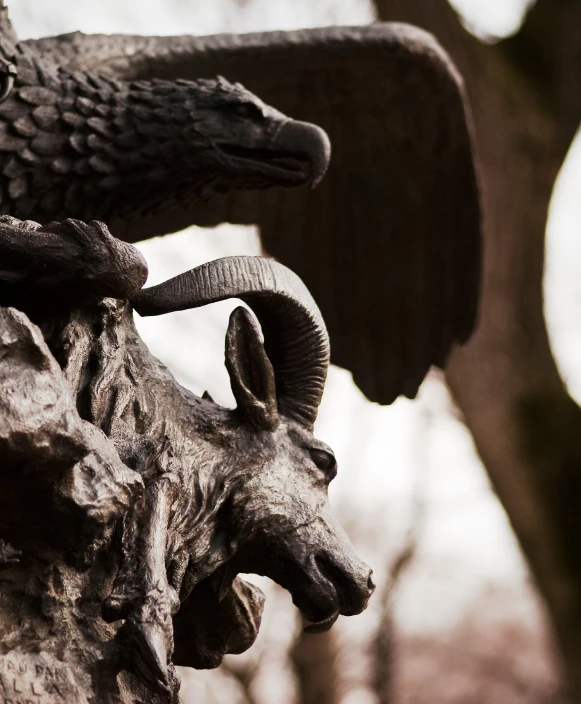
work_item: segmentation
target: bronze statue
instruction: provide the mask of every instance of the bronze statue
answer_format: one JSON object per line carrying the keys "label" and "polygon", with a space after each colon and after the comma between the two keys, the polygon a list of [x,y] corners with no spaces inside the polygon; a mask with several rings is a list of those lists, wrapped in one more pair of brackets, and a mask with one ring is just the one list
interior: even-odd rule
{"label": "bronze statue", "polygon": [[[0,381],[4,380],[2,454],[10,488],[0,515],[0,532],[8,546],[17,545],[20,552],[6,562],[2,584],[15,584],[5,598],[22,626],[14,632],[0,619],[2,639],[18,643],[14,662],[35,668],[32,643],[41,639],[47,616],[35,613],[34,599],[50,596],[28,590],[26,575],[60,571],[65,575],[49,591],[60,616],[50,623],[51,638],[41,643],[44,656],[59,659],[72,683],[89,674],[95,682],[108,673],[104,691],[95,686],[95,696],[129,696],[136,688],[131,672],[161,696],[176,697],[179,683],[172,665],[175,619],[177,663],[194,666],[216,666],[224,653],[248,648],[257,633],[262,600],[257,590],[236,577],[239,572],[264,573],[288,589],[315,632],[330,628],[339,615],[361,612],[374,588],[369,568],[360,562],[327,506],[326,487],[337,473],[333,452],[311,435],[329,364],[328,336],[318,308],[299,278],[276,261],[251,257],[233,257],[210,262],[173,281],[133,294],[133,304],[145,314],[199,306],[233,296],[249,302],[262,324],[264,343],[248,309],[238,308],[232,314],[226,340],[226,364],[238,406],[233,412],[183,389],[148,351],[136,332],[130,306],[118,296],[127,282],[143,280],[143,261],[128,244],[115,241],[102,224],[70,221],[49,226],[54,251],[61,231],[63,255],[71,251],[71,232],[83,248],[94,249],[99,238],[110,250],[100,266],[92,259],[91,279],[80,284],[76,306],[51,296],[51,306],[20,304],[40,326],[43,336],[22,312],[4,307]],[[45,240],[45,228],[5,217],[0,223],[4,238],[20,234]],[[45,504],[41,512],[36,504],[25,522],[9,508],[29,501],[32,483]],[[61,406],[48,412],[45,386],[57,389]],[[205,639],[195,626],[211,615],[213,628]],[[57,538],[50,542],[42,536],[48,519]],[[116,259],[119,283],[111,276],[111,259]],[[38,418],[45,418],[47,441],[40,433]],[[101,628],[92,622],[97,607],[103,619]],[[11,394],[7,385],[17,382],[18,394]],[[103,297],[109,286],[118,298]]]}
{"label": "bronze statue", "polygon": [[[18,43],[3,6],[0,12],[0,525],[0,695],[6,701],[71,702],[177,702],[179,682],[174,665],[216,667],[224,655],[248,649],[259,630],[263,598],[259,590],[237,576],[243,571],[267,575],[289,590],[313,633],[330,628],[339,615],[360,613],[374,589],[370,569],[359,561],[328,507],[325,490],[337,471],[332,451],[312,436],[330,359],[352,370],[356,381],[369,398],[386,404],[402,393],[413,397],[431,364],[443,364],[453,343],[467,339],[475,323],[480,261],[478,196],[461,88],[453,67],[431,36],[399,24],[203,38],[90,37],[78,34]],[[235,309],[226,334],[226,364],[237,405],[233,411],[183,389],[138,337],[131,314],[159,315],[228,298],[243,298],[261,323],[263,339],[249,310]],[[130,242],[193,224],[211,225],[224,221],[259,224],[265,249],[298,272],[308,287],[280,262],[258,257],[232,257],[209,263],[155,287],[144,289],[148,266]]]}
{"label": "bronze statue", "polygon": [[[467,339],[474,326],[480,277],[480,220],[477,187],[461,81],[453,65],[431,35],[402,23],[209,37],[145,37],[72,34],[18,43],[4,8],[1,23],[0,57],[5,61],[4,102],[0,104],[1,213],[42,222],[70,217],[105,221],[115,236],[132,242],[178,230],[192,224],[211,226],[221,222],[258,223],[264,250],[297,272],[314,296],[329,328],[334,363],[351,370],[359,387],[373,401],[390,404],[400,393],[413,398],[430,365],[443,365],[453,344]],[[334,152],[325,179],[313,190],[328,165],[328,142],[321,130],[298,120],[316,124],[328,134]]]}

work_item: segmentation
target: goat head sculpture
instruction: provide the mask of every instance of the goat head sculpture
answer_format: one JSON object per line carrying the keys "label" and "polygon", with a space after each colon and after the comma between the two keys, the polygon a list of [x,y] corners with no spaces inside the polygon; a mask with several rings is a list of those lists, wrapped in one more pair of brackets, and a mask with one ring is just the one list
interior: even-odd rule
{"label": "goat head sculpture", "polygon": [[[48,372],[68,399],[66,407],[78,426],[76,464],[69,469],[61,460],[58,475],[46,473],[45,483],[55,484],[63,508],[86,525],[73,542],[82,567],[77,604],[81,611],[88,595],[100,594],[98,601],[116,647],[118,671],[133,672],[165,701],[176,699],[179,682],[172,663],[197,667],[216,667],[226,652],[241,652],[251,645],[259,629],[263,598],[259,590],[237,576],[249,571],[270,577],[288,590],[315,633],[330,628],[339,615],[362,612],[374,588],[370,569],[358,559],[327,503],[327,487],[337,471],[332,451],[312,435],[329,365],[329,338],[318,307],[300,279],[282,264],[258,257],[230,257],[211,262],[153,288],[139,290],[148,270],[142,257],[130,246],[113,238],[104,224],[70,220],[43,226],[6,217],[0,219],[0,304],[21,307],[41,328],[48,346],[21,365],[37,383]],[[232,313],[226,336],[226,365],[237,406],[232,410],[182,388],[140,340],[133,319],[132,307],[145,316],[200,306],[228,298],[242,298],[256,313],[264,338],[250,310],[240,306]],[[112,559],[96,587],[88,569],[100,549]],[[41,540],[43,523],[35,518],[36,539]],[[28,548],[15,533],[15,549]],[[31,398],[45,398],[38,390],[29,389]],[[37,363],[53,354],[52,364]],[[10,417],[0,420],[10,428]]]}
{"label": "goat head sculpture", "polygon": [[244,481],[233,497],[229,521],[240,539],[240,546],[228,567],[234,572],[253,572],[270,577],[290,591],[296,604],[312,625],[306,628],[311,632],[327,630],[340,614],[351,615],[363,610],[373,589],[370,569],[357,558],[342,529],[329,510],[326,489],[338,470],[331,448],[313,438],[311,426],[279,413],[275,377],[272,365],[264,350],[257,327],[248,311],[240,306],[232,315],[228,331],[226,361],[238,405],[236,410],[248,435],[246,453],[242,448],[237,460],[242,466]]}
{"label": "goat head sculpture", "polygon": [[[169,686],[168,669],[174,647],[171,619],[174,615],[176,664],[210,667],[218,665],[223,654],[249,647],[257,632],[262,601],[255,590],[241,582],[237,574],[252,572],[270,577],[292,593],[293,600],[309,622],[308,632],[328,630],[340,614],[353,615],[363,610],[374,588],[370,569],[359,560],[328,505],[326,488],[337,472],[333,452],[312,434],[329,364],[329,340],[318,308],[298,277],[275,261],[253,257],[232,257],[208,263],[159,286],[142,291],[133,298],[134,309],[143,314],[161,314],[238,296],[252,306],[262,326],[264,342],[252,314],[242,306],[233,311],[226,336],[226,364],[237,406],[231,411],[206,398],[201,399],[171,383],[170,389],[148,373],[137,384],[138,406],[155,408],[163,398],[164,422],[154,424],[167,446],[155,472],[145,479],[146,495],[135,506],[124,526],[124,561],[103,611],[107,620],[127,619],[120,635],[126,652],[138,653],[137,663],[141,676],[159,690]],[[233,616],[210,648],[183,625],[199,622],[200,602],[206,605],[214,600],[214,614],[223,610]],[[120,324],[126,328],[125,349],[135,352],[136,333],[128,311]],[[127,413],[117,439],[119,448],[126,441]],[[143,358],[132,367],[148,370],[152,365]],[[241,594],[254,616],[239,607]],[[108,419],[114,441],[117,433]]]}
{"label": "goat head sculpture", "polygon": [[290,591],[296,604],[312,625],[307,627],[308,632],[326,631],[340,614],[351,615],[363,611],[374,588],[370,569],[357,558],[343,530],[329,510],[326,489],[338,470],[331,448],[314,438],[309,425],[279,412],[274,371],[261,343],[259,331],[246,308],[237,308],[232,315],[227,337],[227,364],[238,404],[237,409],[247,425],[257,429],[265,446],[260,465],[251,472],[233,501],[231,519],[238,535],[245,537],[232,563],[236,571],[255,572],[272,578]]}
{"label": "goat head sculpture", "polygon": [[[139,291],[146,273],[146,263],[131,246],[113,239],[104,225],[71,220],[42,227],[5,217],[0,220],[0,249],[9,253],[0,268],[0,305],[20,305],[41,328],[51,353],[59,364],[72,397],[69,407],[77,409],[86,432],[96,425],[93,456],[110,455],[111,476],[101,490],[100,463],[83,461],[65,475],[64,506],[86,507],[88,529],[83,532],[83,541],[99,523],[99,545],[85,553],[91,556],[109,535],[114,559],[98,589],[89,581],[74,603],[85,604],[83,594],[100,592],[103,618],[110,623],[119,654],[118,668],[135,673],[162,697],[175,697],[178,680],[171,663],[205,668],[217,666],[226,652],[240,652],[251,645],[259,628],[263,597],[258,589],[244,582],[237,574],[252,572],[268,576],[288,590],[314,632],[328,629],[340,614],[355,614],[364,609],[373,590],[370,569],[357,558],[346,536],[328,508],[327,487],[337,470],[332,450],[314,438],[313,429],[329,366],[329,338],[319,310],[301,280],[281,263],[257,257],[232,257],[210,262],[158,286]],[[156,315],[229,298],[240,298],[250,306],[261,324],[263,337],[250,310],[241,306],[232,313],[226,337],[226,364],[237,405],[232,410],[180,387],[165,367],[151,355],[136,331],[131,307],[143,315]],[[128,481],[125,500],[113,511],[107,508]],[[64,295],[73,281],[78,292],[72,302]],[[30,305],[45,289],[48,305]],[[35,296],[22,294],[32,286]]]}

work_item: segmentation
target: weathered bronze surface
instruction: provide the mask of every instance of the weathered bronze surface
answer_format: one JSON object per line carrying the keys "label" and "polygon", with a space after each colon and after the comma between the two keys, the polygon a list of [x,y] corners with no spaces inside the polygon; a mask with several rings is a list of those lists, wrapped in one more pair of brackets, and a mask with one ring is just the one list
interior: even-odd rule
{"label": "weathered bronze surface", "polygon": [[[176,701],[179,682],[172,662],[195,667],[215,667],[226,652],[241,652],[252,644],[259,627],[263,598],[258,589],[237,577],[239,572],[270,576],[290,591],[314,633],[329,628],[340,614],[360,613],[374,589],[369,568],[358,559],[327,505],[327,486],[337,471],[333,453],[311,434],[329,363],[328,337],[319,310],[299,278],[273,260],[238,256],[211,262],[186,275],[188,285],[173,281],[138,293],[147,268],[134,248],[112,238],[104,225],[68,221],[45,228],[6,217],[0,221],[1,242],[38,235],[39,251],[50,241],[54,261],[63,264],[74,250],[78,266],[71,268],[75,299],[66,302],[59,296],[66,267],[47,266],[42,282],[49,306],[34,297],[8,301],[0,310],[0,447],[2,462],[0,509],[2,572],[0,576],[0,637],[4,668],[17,668],[3,679],[7,700],[21,692],[55,701],[53,690],[71,702],[95,695],[98,701],[131,701],[145,686],[147,701]],[[252,305],[263,327],[264,343],[251,313],[240,306],[232,314],[226,338],[226,364],[238,406],[232,411],[179,387],[167,369],[151,355],[135,330],[129,297],[143,314],[197,306],[236,296]],[[34,675],[38,671],[59,673],[52,679]],[[91,262],[83,276],[81,261]]]}
{"label": "weathered bronze surface", "polygon": [[[175,666],[216,667],[226,653],[241,653],[254,642],[260,623],[264,595],[237,575],[250,572],[269,576],[288,590],[314,633],[329,629],[339,616],[360,613],[374,589],[371,572],[358,558],[329,509],[326,488],[337,472],[333,452],[312,435],[330,360],[329,336],[317,302],[330,322],[334,360],[352,369],[358,384],[372,399],[390,403],[401,392],[413,397],[430,364],[443,364],[452,344],[466,339],[475,323],[480,254],[478,200],[461,89],[453,68],[431,37],[400,25],[212,38],[87,37],[77,34],[37,41],[17,42],[4,7],[0,7],[0,632],[0,700],[7,704],[74,702],[177,702],[179,687]],[[237,405],[233,411],[183,389],[150,353],[134,328],[133,309],[150,316],[204,305],[235,297],[249,304],[233,311],[226,336],[226,364]],[[130,242],[194,223],[210,225],[226,220],[259,223],[266,248],[298,271],[315,294],[284,264],[260,257],[232,257],[212,262],[146,290],[147,264]],[[311,119],[329,130],[337,156],[328,176],[313,194],[329,166],[330,139]],[[360,91],[361,71],[376,84],[372,103]],[[306,121],[291,120],[260,98],[298,115]],[[221,73],[256,90],[214,77]]]}
{"label": "weathered bronze surface", "polygon": [[210,226],[223,222],[258,223],[264,249],[301,276],[322,311],[331,337],[333,362],[352,371],[359,388],[373,401],[390,404],[400,393],[412,398],[431,365],[443,366],[454,343],[465,341],[474,328],[480,277],[480,215],[471,143],[461,81],[453,65],[432,36],[409,25],[391,24],[207,37],[146,37],[73,34],[17,43],[4,14],[0,56],[17,71],[13,89],[0,106],[0,213],[43,222],[70,217],[105,221],[115,235],[130,242],[179,230],[191,224]]}

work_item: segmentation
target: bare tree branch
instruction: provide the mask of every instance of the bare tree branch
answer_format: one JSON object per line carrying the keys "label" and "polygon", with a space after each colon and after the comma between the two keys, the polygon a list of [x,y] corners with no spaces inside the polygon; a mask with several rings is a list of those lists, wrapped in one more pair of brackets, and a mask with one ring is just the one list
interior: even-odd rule
{"label": "bare tree branch", "polygon": [[477,38],[465,31],[462,27],[459,16],[446,0],[375,0],[378,19],[382,21],[392,21],[403,22],[419,26],[434,34],[447,51],[454,47],[453,56],[463,75],[467,78],[467,72],[471,72],[473,54],[489,48],[482,45]]}
{"label": "bare tree branch", "polygon": [[521,36],[487,47],[452,22],[450,12],[442,0],[376,0],[380,18],[416,23],[435,33],[462,71],[474,114],[476,151],[479,156],[485,218],[484,276],[480,326],[468,345],[453,353],[447,372],[448,381],[497,492],[504,505],[550,611],[574,696],[581,702],[581,513],[578,506],[581,493],[581,410],[568,395],[552,356],[543,314],[544,237],[549,203],[556,177],[581,118],[580,61],[581,44],[577,36],[581,15],[581,3],[577,0],[541,1],[527,16]]}
{"label": "bare tree branch", "polygon": [[297,701],[301,704],[339,704],[339,693],[337,684],[336,669],[337,650],[335,634],[331,631],[315,635],[303,633],[302,629],[291,652],[291,657],[297,677],[298,693]]}
{"label": "bare tree branch", "polygon": [[259,661],[255,659],[245,667],[232,667],[228,659],[225,659],[220,666],[220,669],[238,682],[244,694],[247,704],[258,704],[257,700],[254,696],[253,689],[252,689],[255,677],[258,669]]}
{"label": "bare tree branch", "polygon": [[563,119],[568,118],[574,122],[573,128],[577,128],[581,99],[579,81],[581,77],[581,43],[578,39],[578,32],[581,25],[581,4],[575,0],[537,0],[531,7],[519,32],[502,42],[499,47],[502,52],[526,78],[531,88],[557,112]]}
{"label": "bare tree branch", "polygon": [[429,432],[432,421],[432,415],[429,408],[424,408],[421,418],[421,427],[414,437],[416,452],[411,517],[410,525],[404,542],[387,569],[387,576],[381,599],[381,613],[376,633],[374,653],[375,690],[379,704],[390,704],[392,700],[392,688],[395,633],[393,619],[394,601],[398,587],[405,572],[415,557],[419,541],[425,521],[427,506],[425,491],[425,476],[428,460]]}

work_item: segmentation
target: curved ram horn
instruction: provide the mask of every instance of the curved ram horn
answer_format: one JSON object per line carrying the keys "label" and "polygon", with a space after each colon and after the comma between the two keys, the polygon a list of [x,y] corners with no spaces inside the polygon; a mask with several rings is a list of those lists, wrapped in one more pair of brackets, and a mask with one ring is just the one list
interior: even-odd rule
{"label": "curved ram horn", "polygon": [[140,291],[132,300],[133,307],[141,316],[152,316],[201,306],[231,298],[240,298],[251,307],[262,325],[265,349],[275,372],[278,406],[280,413],[310,427],[315,422],[324,387],[330,358],[329,337],[319,309],[307,288],[298,276],[278,262],[260,257],[238,256],[219,259],[205,264],[156,286]]}

